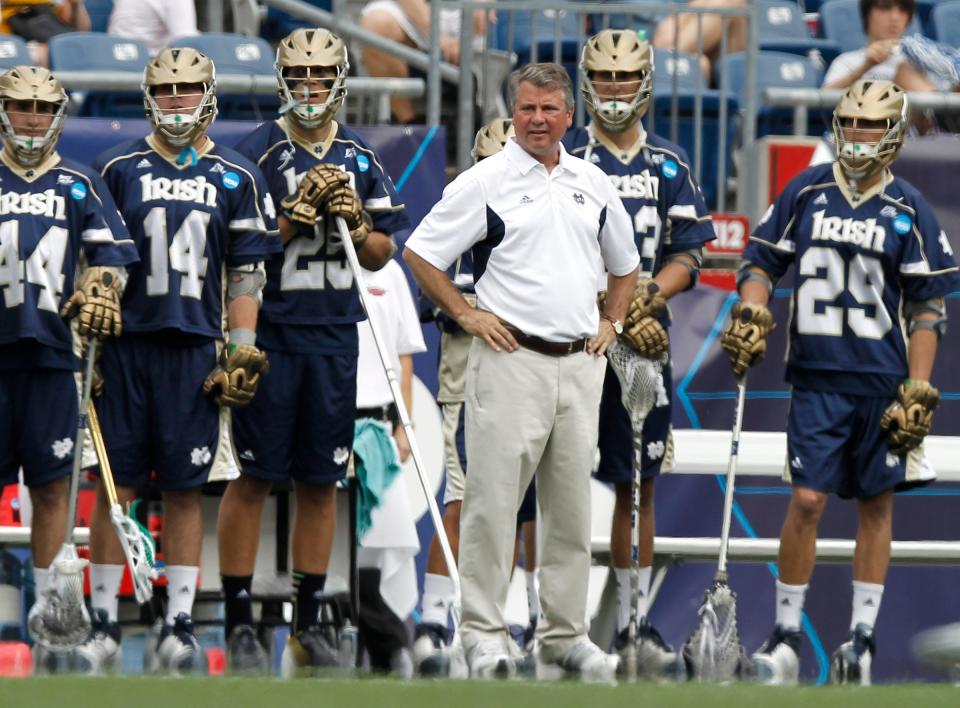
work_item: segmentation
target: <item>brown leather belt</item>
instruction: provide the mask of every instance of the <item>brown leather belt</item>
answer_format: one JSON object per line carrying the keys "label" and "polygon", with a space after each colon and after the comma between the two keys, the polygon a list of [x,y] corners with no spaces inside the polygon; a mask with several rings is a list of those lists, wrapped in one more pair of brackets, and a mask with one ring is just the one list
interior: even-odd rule
{"label": "brown leather belt", "polygon": [[507,329],[515,338],[519,345],[542,354],[554,356],[562,356],[585,351],[588,339],[584,338],[569,342],[552,342],[523,332],[513,326],[507,325]]}

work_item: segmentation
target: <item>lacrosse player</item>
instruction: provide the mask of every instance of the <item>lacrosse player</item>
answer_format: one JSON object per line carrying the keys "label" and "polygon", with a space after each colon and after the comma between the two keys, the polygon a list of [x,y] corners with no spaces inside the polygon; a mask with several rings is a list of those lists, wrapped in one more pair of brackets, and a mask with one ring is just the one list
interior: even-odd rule
{"label": "lacrosse player", "polygon": [[[442,311],[431,304],[430,317],[435,320],[441,332],[438,402],[442,410],[446,480],[444,495],[444,526],[454,554],[458,552],[460,514],[465,486],[466,460],[464,434],[464,393],[468,351],[473,337]],[[434,536],[428,555],[422,602],[422,621],[415,630],[414,661],[416,670],[425,676],[446,675],[449,669],[449,658],[446,651],[448,636],[448,615],[454,599],[453,582],[449,577],[438,540]],[[529,622],[524,634],[524,647],[529,647],[540,613],[536,576],[534,536],[536,511],[535,483],[531,481],[517,515],[518,537],[522,528],[525,541],[524,571],[528,602]],[[472,153],[474,161],[478,162],[499,152],[514,133],[511,118],[496,118],[479,129]],[[471,252],[466,252],[458,258],[450,274],[452,281],[472,305],[476,303],[473,278],[473,260]]]}
{"label": "lacrosse player", "polygon": [[[126,274],[124,266],[137,262],[136,251],[105,184],[97,173],[60,157],[55,148],[63,127],[67,96],[58,79],[46,69],[19,65],[0,75],[0,125],[4,148],[0,154],[0,294],[0,484],[16,483],[21,465],[34,509],[31,544],[38,599],[50,588],[52,562],[63,541],[68,522],[68,489],[78,425],[77,336],[113,337],[121,333],[120,299]],[[79,314],[73,327],[61,317]]]}
{"label": "lacrosse player", "polygon": [[815,564],[817,526],[830,494],[857,500],[859,523],[853,566],[853,607],[849,639],[833,654],[832,673],[834,681],[868,684],[875,651],[874,630],[889,561],[894,491],[931,481],[934,476],[924,457],[922,445],[940,396],[929,381],[938,341],[947,324],[943,297],[955,288],[957,269],[949,243],[928,203],[912,186],[888,171],[903,144],[907,125],[907,101],[902,89],[887,80],[860,80],[847,90],[833,114],[837,156],[835,163],[808,168],[790,182],[759,223],[746,250],[738,279],[741,301],[733,306],[732,320],[721,340],[738,378],[763,356],[774,321],[767,306],[776,281],[795,264],[786,379],[793,387],[787,426],[788,457],[784,472],[794,488],[781,534],[776,600],[776,624],[769,639],[754,656],[759,679],[772,684],[797,682],[802,603]]}
{"label": "lacrosse player", "polygon": [[[645,131],[641,123],[651,100],[654,67],[652,46],[632,31],[607,29],[592,37],[585,45],[581,60],[582,91],[591,120],[587,127],[570,130],[563,142],[572,154],[594,163],[607,173],[631,217],[641,261],[635,299],[623,328],[642,355],[655,359],[669,350],[667,299],[696,285],[701,261],[701,246],[715,237],[703,197],[690,172],[687,157],[682,148]],[[631,486],[634,474],[634,454],[630,419],[621,401],[621,385],[608,366],[601,401],[599,444],[601,455],[596,479],[614,485],[616,497],[611,533],[611,554],[617,585],[617,633],[613,647],[626,658],[631,608]],[[638,673],[655,675],[676,664],[677,656],[646,618],[653,557],[655,479],[672,464],[671,411],[671,379],[669,361],[662,370],[664,394],[646,418],[642,435],[638,557],[640,586],[636,626]]]}
{"label": "lacrosse player", "polygon": [[[143,266],[131,271],[122,306],[126,336],[104,347],[101,365],[105,385],[98,407],[104,441],[111,459],[120,503],[131,501],[153,472],[164,501],[163,539],[169,602],[152,669],[173,674],[204,669],[204,656],[196,640],[191,615],[199,568],[203,530],[200,489],[232,454],[221,437],[221,407],[247,404],[267,368],[266,356],[254,346],[257,311],[264,274],[262,261],[280,248],[271,198],[256,166],[236,152],[214,144],[205,133],[216,115],[215,68],[209,58],[191,48],[165,49],[146,65],[143,84],[144,102],[153,133],[102,153],[95,162],[118,204],[139,249]],[[120,660],[116,600],[126,558],[110,521],[101,483],[91,523],[91,603],[96,614],[92,639],[76,651],[95,672]],[[224,313],[230,330],[218,357],[218,340],[222,339]]]}
{"label": "lacrosse player", "polygon": [[338,235],[335,217],[344,218],[363,267],[378,271],[397,250],[391,234],[410,226],[392,182],[374,151],[352,130],[334,120],[346,94],[347,49],[340,37],[324,29],[297,29],[280,42],[276,64],[282,106],[281,117],[256,129],[237,148],[260,165],[275,199],[282,205],[279,221],[284,250],[269,261],[258,340],[275,364],[252,407],[235,413],[234,427],[243,474],[228,486],[219,517],[220,566],[225,594],[229,668],[233,671],[263,671],[266,658],[253,633],[250,594],[263,505],[273,483],[293,479],[296,502],[293,533],[294,614],[292,632],[283,655],[282,670],[286,677],[337,664],[337,658],[317,624],[335,527],[335,484],[345,476],[354,434],[358,340],[356,322],[365,319],[352,272]]}

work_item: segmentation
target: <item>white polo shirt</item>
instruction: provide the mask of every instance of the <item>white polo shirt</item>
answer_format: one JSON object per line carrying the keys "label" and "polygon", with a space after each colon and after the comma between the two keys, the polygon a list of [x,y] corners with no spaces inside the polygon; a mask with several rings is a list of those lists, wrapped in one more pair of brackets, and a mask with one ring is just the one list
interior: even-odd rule
{"label": "white polo shirt", "polygon": [[406,246],[439,270],[447,270],[459,255],[472,248],[477,305],[527,333],[554,342],[567,342],[597,334],[600,316],[596,305],[596,283],[603,267],[616,276],[628,275],[640,263],[630,218],[606,174],[596,166],[568,154],[561,145],[559,164],[550,172],[511,138],[501,152],[484,160],[462,174],[444,190],[443,196],[408,239]]}

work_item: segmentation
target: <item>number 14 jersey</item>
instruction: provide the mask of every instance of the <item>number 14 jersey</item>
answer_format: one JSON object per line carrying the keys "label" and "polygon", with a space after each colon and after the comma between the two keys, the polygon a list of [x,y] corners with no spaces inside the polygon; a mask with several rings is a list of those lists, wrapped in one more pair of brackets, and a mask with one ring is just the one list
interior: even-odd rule
{"label": "number 14 jersey", "polygon": [[763,216],[745,252],[744,260],[762,268],[777,280],[792,264],[796,267],[789,331],[787,380],[799,387],[862,395],[889,396],[908,374],[903,303],[945,296],[957,286],[957,268],[950,245],[931,207],[920,193],[906,181],[885,172],[884,183],[854,199],[837,165],[830,163],[809,168],[793,179]]}
{"label": "number 14 jersey", "polygon": [[170,329],[210,338],[222,338],[224,269],[267,260],[269,256],[281,250],[272,199],[258,167],[236,152],[208,141],[197,156],[196,165],[188,157],[182,166],[155,151],[151,136],[121,145],[98,156],[94,166],[103,176],[127,224],[140,254],[141,264],[131,270],[122,305],[124,331],[134,333]]}

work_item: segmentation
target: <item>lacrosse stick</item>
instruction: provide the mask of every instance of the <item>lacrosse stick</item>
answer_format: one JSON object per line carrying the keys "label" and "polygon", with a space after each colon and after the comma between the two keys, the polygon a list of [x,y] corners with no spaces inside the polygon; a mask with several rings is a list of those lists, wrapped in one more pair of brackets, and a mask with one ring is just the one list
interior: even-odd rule
{"label": "lacrosse stick", "polygon": [[355,280],[363,307],[366,312],[378,353],[388,381],[401,424],[406,434],[419,480],[442,551],[454,590],[455,601],[451,611],[453,617],[455,633],[460,623],[460,580],[454,556],[442,522],[442,518],[428,480],[411,420],[403,399],[399,381],[387,354],[380,329],[368,300],[369,296],[364,283],[358,258],[346,224],[342,217],[337,216],[336,223],[342,243]]}
{"label": "lacrosse stick", "polygon": [[93,400],[88,402],[89,427],[99,462],[101,480],[109,508],[110,519],[122,546],[133,583],[137,602],[142,605],[150,601],[153,594],[153,581],[160,575],[154,566],[155,556],[155,542],[151,534],[130,515],[125,513],[119,502],[111,469]]}
{"label": "lacrosse stick", "polygon": [[628,680],[635,680],[637,671],[637,636],[639,595],[639,525],[640,491],[642,467],[642,432],[646,418],[655,405],[666,405],[668,401],[663,379],[663,369],[667,361],[666,353],[656,360],[645,357],[618,337],[607,351],[607,357],[621,387],[621,401],[630,418],[632,432],[633,460],[633,476],[631,482],[631,600],[628,639],[626,674]]}
{"label": "lacrosse stick", "polygon": [[65,652],[77,646],[88,638],[91,628],[91,622],[84,600],[83,584],[84,580],[83,572],[88,564],[88,560],[79,558],[73,541],[82,453],[87,431],[87,410],[90,400],[94,365],[98,340],[91,338],[88,345],[79,411],[78,426],[73,448],[74,457],[69,490],[64,542],[50,566],[52,572],[50,586],[36,601],[28,614],[28,629],[35,642],[52,651]]}
{"label": "lacrosse stick", "polygon": [[684,646],[683,654],[691,676],[702,681],[729,681],[735,676],[743,654],[737,626],[736,611],[736,596],[728,584],[727,560],[735,481],[746,389],[746,374],[737,381],[738,393],[726,479],[721,536],[717,571],[710,587],[705,593],[703,602],[698,611],[699,618],[698,625]]}

